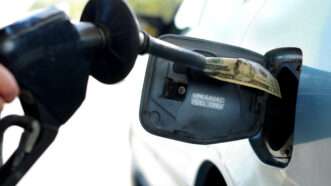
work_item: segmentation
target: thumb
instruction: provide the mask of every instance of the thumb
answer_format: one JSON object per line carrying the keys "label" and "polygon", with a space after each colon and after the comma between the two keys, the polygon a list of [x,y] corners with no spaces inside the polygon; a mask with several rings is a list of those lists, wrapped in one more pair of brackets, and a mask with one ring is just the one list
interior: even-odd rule
{"label": "thumb", "polygon": [[14,98],[18,96],[19,92],[19,88],[17,83],[13,75],[1,64],[0,65],[0,96],[5,102],[9,102],[13,100]]}

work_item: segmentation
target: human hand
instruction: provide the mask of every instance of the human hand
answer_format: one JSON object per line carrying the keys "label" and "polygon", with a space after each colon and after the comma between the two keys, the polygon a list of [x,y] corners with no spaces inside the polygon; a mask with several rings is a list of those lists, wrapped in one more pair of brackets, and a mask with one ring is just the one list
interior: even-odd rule
{"label": "human hand", "polygon": [[7,68],[0,64],[0,112],[5,104],[5,103],[9,103],[19,95],[19,88],[17,83],[14,77],[7,69]]}

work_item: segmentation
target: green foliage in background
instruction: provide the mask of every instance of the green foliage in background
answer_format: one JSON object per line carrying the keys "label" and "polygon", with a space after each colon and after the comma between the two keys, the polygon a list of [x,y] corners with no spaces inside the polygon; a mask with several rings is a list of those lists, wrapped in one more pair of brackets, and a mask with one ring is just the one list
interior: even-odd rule
{"label": "green foliage in background", "polygon": [[139,16],[156,17],[160,18],[165,22],[163,23],[167,23],[171,22],[178,7],[183,0],[128,0],[128,3]]}
{"label": "green foliage in background", "polygon": [[[183,0],[127,0],[130,6],[137,14],[141,16],[156,17],[160,18],[165,22],[163,23],[168,23],[172,21],[174,15],[178,7]],[[82,11],[88,0],[37,0],[30,9],[33,10],[44,8],[52,5],[59,6],[65,9],[71,18],[78,20],[80,17]]]}
{"label": "green foliage in background", "polygon": [[43,8],[48,7],[52,5],[58,6],[63,8],[68,11],[69,12],[67,12],[72,19],[79,20],[84,7],[86,4],[88,0],[37,0],[33,5],[30,10],[34,10]]}
{"label": "green foliage in background", "polygon": [[[178,8],[180,4],[181,4],[183,0],[126,0],[131,8],[132,8],[139,18],[142,16],[150,18],[160,18],[162,24],[167,25],[171,24]],[[35,1],[30,10],[36,10],[44,8],[51,6],[55,6],[65,11],[69,15],[71,19],[75,20],[79,20],[82,12],[88,0],[35,0]],[[158,35],[158,34],[162,28],[160,25],[150,24],[149,22],[145,22],[141,19],[139,19],[142,26],[146,31],[153,35]]]}

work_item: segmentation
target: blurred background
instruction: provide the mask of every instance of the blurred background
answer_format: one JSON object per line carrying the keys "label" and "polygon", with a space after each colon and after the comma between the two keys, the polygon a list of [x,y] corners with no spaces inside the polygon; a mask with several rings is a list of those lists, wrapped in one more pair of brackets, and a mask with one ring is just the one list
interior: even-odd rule
{"label": "blurred background", "polygon": [[[169,32],[174,33],[179,31],[175,26],[174,22],[174,18],[179,7],[183,0],[126,0],[132,9],[136,14],[141,25],[144,30],[155,36],[164,34]],[[3,26],[9,24],[13,21],[23,17],[32,12],[50,6],[54,6],[64,11],[69,15],[72,20],[79,20],[83,9],[88,0],[24,0],[20,1],[16,0],[9,1],[5,0],[1,0],[0,16],[1,14],[0,25]]]}
{"label": "blurred background", "polygon": [[[140,92],[143,79],[142,75],[136,72],[143,70],[146,65],[139,65],[133,71],[128,78],[118,84],[109,86],[101,84],[92,78],[90,78],[85,102],[73,117],[62,127],[56,140],[20,183],[21,186],[30,185],[46,185],[50,186],[67,185],[131,185],[131,162],[129,142],[129,127],[132,121],[132,115],[137,113],[133,113],[135,106],[139,106],[139,100],[135,99]],[[180,31],[174,24],[174,18],[182,0],[128,0],[129,4],[136,13],[143,29],[155,36],[171,32],[176,33]],[[32,12],[52,5],[64,11],[74,20],[78,21],[87,0],[0,0],[0,28],[26,16]],[[8,157],[16,147],[20,134],[18,129],[12,128],[5,134],[4,149],[4,157]],[[22,113],[18,100],[17,99],[14,103],[7,105],[1,116],[15,113]]]}

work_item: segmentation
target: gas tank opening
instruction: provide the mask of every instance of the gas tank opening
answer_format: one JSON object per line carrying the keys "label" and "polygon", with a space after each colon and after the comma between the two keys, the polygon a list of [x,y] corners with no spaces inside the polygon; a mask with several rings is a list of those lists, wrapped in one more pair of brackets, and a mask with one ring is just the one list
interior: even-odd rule
{"label": "gas tank opening", "polygon": [[295,120],[296,108],[297,93],[302,62],[302,54],[300,49],[294,48],[287,48],[289,49],[276,50],[267,55],[267,62],[271,65],[277,66],[278,70],[275,74],[280,86],[282,97],[281,99],[273,96],[268,98],[267,105],[265,111],[265,120],[262,129],[257,136],[250,139],[251,144],[258,157],[265,163],[273,166],[282,167],[286,167],[290,161],[293,149],[293,137]]}

